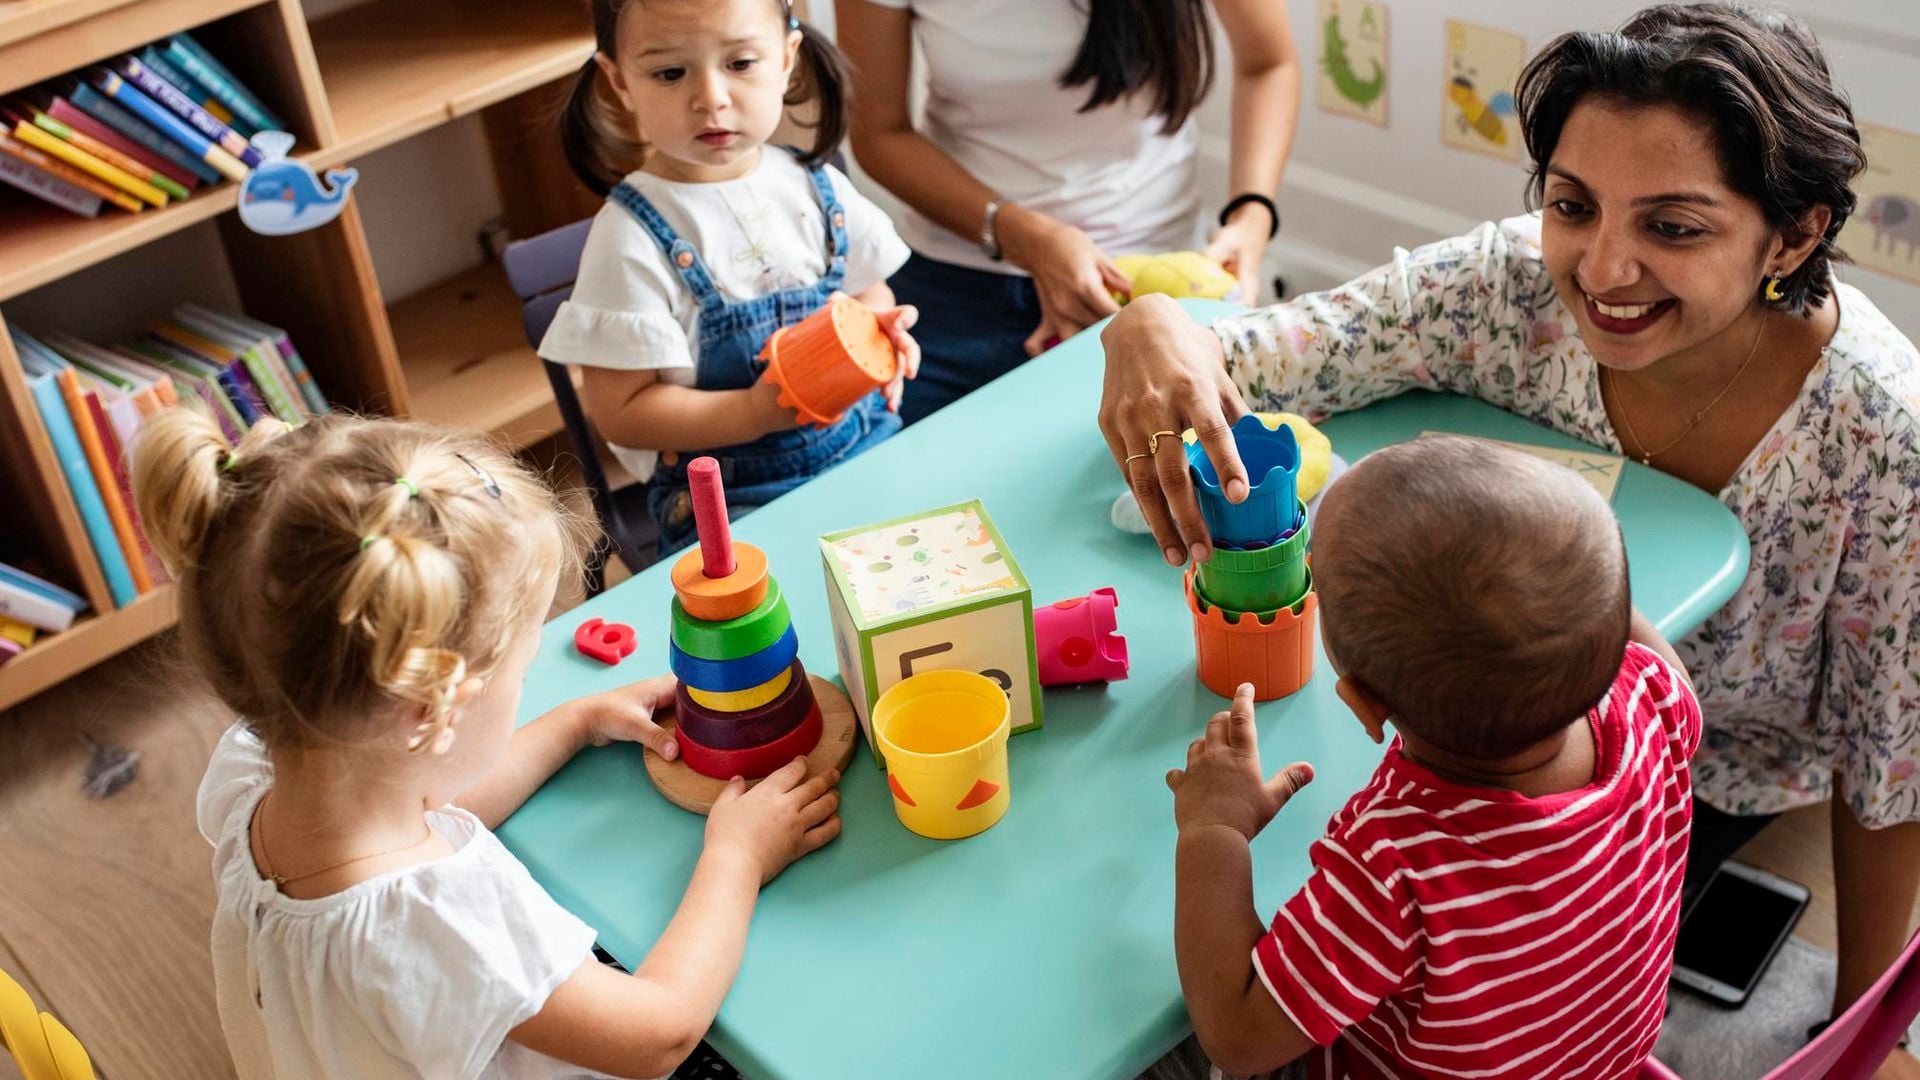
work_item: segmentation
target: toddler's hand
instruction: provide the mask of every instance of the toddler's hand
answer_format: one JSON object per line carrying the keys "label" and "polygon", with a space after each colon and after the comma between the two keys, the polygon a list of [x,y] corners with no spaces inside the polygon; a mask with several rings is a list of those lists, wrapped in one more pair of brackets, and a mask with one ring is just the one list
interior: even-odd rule
{"label": "toddler's hand", "polygon": [[1287,801],[1314,778],[1312,767],[1303,761],[1291,764],[1269,779],[1261,772],[1251,684],[1239,685],[1230,710],[1215,714],[1203,735],[1189,744],[1186,769],[1170,770],[1165,781],[1173,792],[1177,827],[1181,832],[1223,824],[1243,834],[1249,841],[1258,834]]}
{"label": "toddler's hand", "polygon": [[764,373],[748,391],[750,405],[755,417],[757,429],[766,434],[790,430],[800,427],[799,415],[794,409],[780,404],[778,399],[782,388],[776,383],[766,378]]}
{"label": "toddler's hand", "polygon": [[763,886],[800,857],[822,847],[839,833],[838,792],[833,787],[840,775],[838,769],[808,778],[806,760],[797,758],[750,788],[737,776],[723,790],[708,816],[704,840],[710,849],[733,848],[752,860],[760,869]]}
{"label": "toddler's hand", "polygon": [[894,379],[885,387],[884,391],[889,411],[897,413],[901,404],[904,380],[917,378],[921,360],[921,352],[917,342],[908,332],[917,322],[917,308],[910,304],[889,308],[875,308],[875,313],[893,345],[898,361],[898,370]]}
{"label": "toddler's hand", "polygon": [[617,741],[639,742],[664,759],[671,761],[678,757],[678,746],[671,734],[657,724],[653,718],[657,712],[673,705],[676,681],[673,675],[661,675],[634,683],[624,687],[583,698],[578,701],[586,742],[593,746],[604,746]]}

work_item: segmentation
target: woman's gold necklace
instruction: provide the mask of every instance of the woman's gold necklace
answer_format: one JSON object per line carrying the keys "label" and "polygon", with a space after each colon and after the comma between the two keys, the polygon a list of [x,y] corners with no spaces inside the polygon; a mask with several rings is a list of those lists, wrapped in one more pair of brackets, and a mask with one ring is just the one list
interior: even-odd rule
{"label": "woman's gold necklace", "polygon": [[255,827],[259,832],[259,843],[261,858],[266,875],[279,888],[292,882],[306,879],[362,861],[403,853],[427,843],[435,834],[431,824],[426,824],[426,834],[419,839],[403,846],[380,852],[357,856],[317,869],[294,875],[280,875],[275,872],[268,852],[265,833],[261,826],[261,811],[272,794],[270,789],[255,814]]}
{"label": "woman's gold necklace", "polygon": [[1748,354],[1741,366],[1708,404],[1694,414],[1678,435],[1658,449],[1649,450],[1646,443],[1638,436],[1627,413],[1617,374],[1602,365],[1602,370],[1611,381],[1616,402],[1619,406],[1620,416],[1628,434],[1639,449],[1642,463],[1651,466],[1651,458],[1670,452],[1694,430],[1742,377],[1756,355],[1766,325],[1764,315]]}

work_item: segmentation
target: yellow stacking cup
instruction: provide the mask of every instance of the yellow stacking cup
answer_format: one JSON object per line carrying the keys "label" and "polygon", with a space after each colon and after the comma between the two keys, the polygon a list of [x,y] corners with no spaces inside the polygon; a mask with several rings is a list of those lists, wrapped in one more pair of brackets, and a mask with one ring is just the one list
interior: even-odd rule
{"label": "yellow stacking cup", "polygon": [[897,816],[906,828],[929,839],[961,839],[982,832],[1002,819],[1010,802],[1007,747],[1010,730],[1010,705],[1006,694],[995,681],[971,671],[939,670],[912,675],[884,692],[873,707],[873,728],[888,769],[888,780]]}

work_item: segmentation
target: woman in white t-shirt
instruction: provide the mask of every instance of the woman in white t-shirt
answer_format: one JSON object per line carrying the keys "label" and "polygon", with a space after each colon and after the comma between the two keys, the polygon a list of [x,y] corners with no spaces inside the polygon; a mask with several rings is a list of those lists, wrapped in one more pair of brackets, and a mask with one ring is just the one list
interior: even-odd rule
{"label": "woman in white t-shirt", "polygon": [[[851,142],[862,168],[911,208],[901,229],[915,256],[889,281],[899,302],[919,307],[916,334],[924,355],[920,377],[906,388],[902,416],[911,424],[1117,309],[1111,293],[1129,286],[1111,256],[1196,247],[1198,141],[1192,116],[1213,82],[1214,48],[1204,0],[836,0],[837,38],[856,75]],[[1255,295],[1262,254],[1279,226],[1273,202],[1293,132],[1299,97],[1299,67],[1282,0],[1210,0],[1231,49],[1232,127],[1229,197],[1206,251],[1239,277],[1243,296]],[[908,102],[910,58],[916,40],[925,61],[927,93],[923,120],[916,128]]]}

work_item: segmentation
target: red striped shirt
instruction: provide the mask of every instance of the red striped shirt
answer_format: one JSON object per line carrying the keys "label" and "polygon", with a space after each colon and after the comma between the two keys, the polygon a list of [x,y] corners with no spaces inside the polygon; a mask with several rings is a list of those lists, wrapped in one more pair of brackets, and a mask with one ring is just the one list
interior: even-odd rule
{"label": "red striped shirt", "polygon": [[1677,925],[1691,804],[1687,764],[1702,738],[1699,705],[1686,685],[1652,650],[1633,644],[1606,699],[1589,714],[1598,762],[1592,784],[1542,799],[1447,781],[1401,755],[1397,739],[1371,781],[1332,820],[1310,852],[1315,874],[1283,907],[1253,952],[1256,969],[1287,1015],[1320,1046],[1308,1056],[1314,1077],[1602,1078],[1632,1076],[1651,1052],[1661,1023]]}

